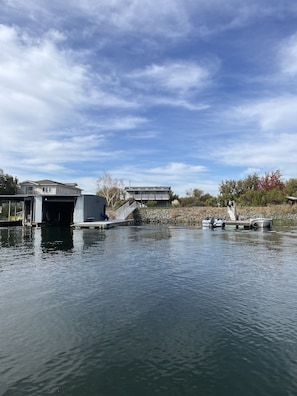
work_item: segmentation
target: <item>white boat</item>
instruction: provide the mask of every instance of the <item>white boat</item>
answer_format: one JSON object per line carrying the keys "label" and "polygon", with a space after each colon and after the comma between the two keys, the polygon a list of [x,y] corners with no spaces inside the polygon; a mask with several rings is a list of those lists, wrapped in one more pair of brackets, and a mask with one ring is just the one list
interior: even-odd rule
{"label": "white boat", "polygon": [[224,227],[225,225],[225,224],[224,220],[220,219],[211,218],[207,218],[203,220],[202,221],[202,227],[214,228],[219,227]]}
{"label": "white boat", "polygon": [[260,228],[267,228],[271,229],[272,227],[272,222],[273,222],[272,218],[255,218],[250,220],[251,228],[257,229]]}

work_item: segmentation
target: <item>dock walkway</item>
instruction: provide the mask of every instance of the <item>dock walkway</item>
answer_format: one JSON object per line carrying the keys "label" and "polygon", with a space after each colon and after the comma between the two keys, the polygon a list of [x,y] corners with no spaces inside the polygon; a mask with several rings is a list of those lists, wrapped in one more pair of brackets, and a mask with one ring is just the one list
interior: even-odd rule
{"label": "dock walkway", "polygon": [[77,229],[106,229],[113,228],[119,226],[123,226],[132,225],[134,224],[134,220],[130,220],[124,219],[125,220],[118,219],[114,219],[116,220],[99,221],[83,222],[72,223],[71,227]]}
{"label": "dock walkway", "polygon": [[229,220],[225,221],[225,226],[235,226],[236,229],[241,228],[245,229],[249,229],[253,228],[250,220]]}

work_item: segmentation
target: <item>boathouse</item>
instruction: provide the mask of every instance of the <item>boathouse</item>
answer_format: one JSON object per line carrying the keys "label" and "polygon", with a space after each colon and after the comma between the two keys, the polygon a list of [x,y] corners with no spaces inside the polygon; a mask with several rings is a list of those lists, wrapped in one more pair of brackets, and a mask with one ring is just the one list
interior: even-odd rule
{"label": "boathouse", "polygon": [[95,195],[90,194],[86,195],[82,194],[82,190],[74,183],[61,183],[50,180],[41,180],[39,181],[25,181],[20,184],[20,194],[0,197],[2,199],[11,200],[17,202],[23,202],[23,225],[37,226],[44,225],[53,225],[66,226],[70,225],[74,222],[81,221],[100,221],[105,219],[106,203],[105,198]]}

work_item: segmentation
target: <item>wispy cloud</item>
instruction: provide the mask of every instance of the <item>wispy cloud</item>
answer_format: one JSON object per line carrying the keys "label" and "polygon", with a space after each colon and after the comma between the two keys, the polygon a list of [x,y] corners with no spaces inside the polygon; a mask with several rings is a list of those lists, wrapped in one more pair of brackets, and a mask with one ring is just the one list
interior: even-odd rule
{"label": "wispy cloud", "polygon": [[172,177],[179,177],[183,175],[189,174],[193,175],[193,174],[197,175],[198,173],[205,172],[206,168],[203,166],[196,166],[190,165],[183,163],[169,163],[171,164],[167,164],[163,167],[158,167],[150,169],[149,173],[156,174],[160,174]]}
{"label": "wispy cloud", "polygon": [[169,92],[187,93],[193,91],[197,91],[208,85],[210,82],[214,67],[213,63],[209,68],[190,62],[181,61],[179,62],[160,64],[155,64],[148,66],[142,70],[134,71],[130,76],[131,78],[136,80],[140,85],[146,85],[153,86],[157,91],[159,90]]}
{"label": "wispy cloud", "polygon": [[242,122],[249,123],[251,122],[260,126],[261,130],[266,131],[271,131],[280,130],[284,131],[293,129],[296,130],[297,124],[296,114],[297,102],[297,96],[288,96],[284,97],[276,97],[264,99],[248,105],[243,105],[236,108],[234,113]]}
{"label": "wispy cloud", "polygon": [[283,172],[293,175],[296,173],[296,158],[295,154],[297,147],[297,134],[292,134],[283,133],[278,135],[263,137],[257,139],[254,135],[252,139],[248,137],[246,142],[234,142],[234,143],[222,148],[221,152],[218,154],[222,162],[229,165],[251,168],[251,167],[265,169],[279,169]]}
{"label": "wispy cloud", "polygon": [[282,42],[280,47],[279,54],[280,63],[282,72],[290,77],[295,77],[297,73],[297,32],[290,37]]}
{"label": "wispy cloud", "polygon": [[27,36],[23,36],[17,29],[0,25],[0,41],[2,49],[0,57],[0,83],[1,87],[0,98],[0,113],[2,128],[7,128],[12,132],[23,132],[24,128],[30,129],[32,135],[37,136],[45,130],[61,123],[68,117],[70,113],[75,114],[75,110],[85,99],[84,85],[86,77],[84,68],[75,64],[68,55],[58,51],[54,44],[46,39],[42,40],[30,40]]}
{"label": "wispy cloud", "polygon": [[[105,34],[100,41],[109,45],[111,39],[123,35],[138,36],[138,40],[144,43],[148,36],[169,45],[195,34],[199,38],[221,34],[226,31],[239,29],[264,18],[271,18],[276,14],[282,17],[296,13],[297,8],[293,1],[287,0],[280,2],[250,0],[247,4],[246,0],[214,0],[210,2],[205,0],[198,0],[194,2],[185,2],[181,0],[160,0],[156,3],[150,0],[103,0],[99,2],[95,0],[81,0],[74,2],[70,0],[53,0],[45,6],[42,2],[34,0],[2,0],[2,12],[4,17],[14,12],[15,20],[22,24],[32,21],[39,30],[50,24],[59,29],[68,29],[75,35],[79,31],[82,38],[88,38],[100,31]],[[67,15],[63,12],[67,8]]]}
{"label": "wispy cloud", "polygon": [[127,76],[135,90],[141,95],[143,104],[147,106],[154,106],[159,105],[185,108],[191,110],[202,110],[209,107],[208,103],[203,103],[203,99],[199,99],[199,94],[204,90],[213,84],[214,75],[218,67],[217,62],[205,62],[204,66],[198,63],[181,61],[169,62],[161,64],[151,64],[140,70],[134,70]]}

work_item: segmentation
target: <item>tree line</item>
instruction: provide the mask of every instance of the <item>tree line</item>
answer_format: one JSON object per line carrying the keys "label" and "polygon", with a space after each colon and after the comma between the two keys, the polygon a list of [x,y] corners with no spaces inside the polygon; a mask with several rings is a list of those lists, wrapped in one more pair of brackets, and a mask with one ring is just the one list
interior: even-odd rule
{"label": "tree line", "polygon": [[267,172],[262,176],[260,176],[256,173],[252,174],[241,180],[226,180],[221,183],[219,189],[218,203],[223,204],[229,200],[234,200],[239,204],[243,206],[265,206],[273,204],[281,204],[287,201],[287,196],[297,196],[297,178],[292,178],[287,181],[283,181],[280,170]]}
{"label": "tree line", "polygon": [[[268,172],[261,176],[256,173],[249,175],[243,179],[235,180],[231,179],[222,181],[219,186],[219,192],[218,196],[213,196],[209,194],[205,194],[201,189],[196,188],[186,191],[185,196],[180,197],[172,192],[170,198],[171,203],[185,207],[192,206],[216,206],[218,205],[225,206],[229,200],[233,200],[242,206],[264,206],[274,204],[281,204],[286,202],[288,196],[293,196],[297,197],[297,178],[292,178],[287,181],[283,180],[280,170]],[[114,178],[110,173],[104,173],[97,181],[97,194],[106,198],[107,206],[114,207],[121,204],[123,199],[124,184],[122,180]],[[0,168],[0,195],[16,194],[19,190],[18,182],[17,178],[5,173]]]}
{"label": "tree line", "polygon": [[[273,204],[281,204],[287,202],[287,196],[293,196],[297,197],[297,178],[292,178],[287,181],[283,180],[280,170],[268,172],[261,176],[256,173],[249,175],[243,179],[235,180],[225,180],[220,183],[218,196],[213,196],[207,193],[205,194],[200,188],[196,188],[186,191],[185,197],[180,197],[172,192],[170,199],[171,203],[177,205],[185,207],[198,206],[225,206],[229,200],[233,200],[242,206],[265,206]],[[114,178],[109,174],[106,173],[98,179],[97,184],[98,189],[97,194],[105,197],[107,201],[108,206],[115,206],[121,202],[124,185],[122,181]]]}

